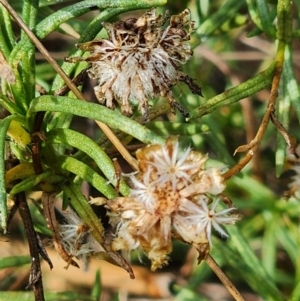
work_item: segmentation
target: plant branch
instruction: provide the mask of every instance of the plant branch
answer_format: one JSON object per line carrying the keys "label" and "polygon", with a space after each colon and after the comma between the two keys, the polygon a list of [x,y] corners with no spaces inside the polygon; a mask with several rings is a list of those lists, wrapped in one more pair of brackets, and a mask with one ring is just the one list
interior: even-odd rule
{"label": "plant branch", "polygon": [[234,285],[227,277],[219,266],[210,254],[208,254],[205,260],[206,262],[213,271],[218,277],[236,301],[245,301],[244,297],[242,296]]}
{"label": "plant branch", "polygon": [[[0,1],[5,7],[23,30],[49,63],[54,69],[62,78],[70,89],[78,99],[86,101],[83,95],[72,81],[51,56],[49,53],[39,40],[28,27],[23,21],[9,4],[6,0],[0,0]],[[127,162],[136,170],[138,165],[134,164],[134,160],[130,154],[126,149],[121,142],[115,135],[111,129],[105,124],[97,120],[96,123],[107,136],[109,140],[111,140],[114,145],[119,151]]]}
{"label": "plant branch", "polygon": [[248,151],[246,155],[238,164],[234,166],[224,174],[225,180],[229,179],[242,169],[251,159],[255,152],[258,148],[262,140],[270,120],[271,119],[274,124],[284,137],[291,150],[295,147],[293,142],[288,135],[282,125],[277,120],[274,115],[277,96],[278,96],[279,84],[281,79],[285,56],[285,51],[286,47],[291,41],[292,25],[291,6],[289,0],[278,0],[277,13],[278,20],[277,29],[277,33],[278,45],[275,60],[275,68],[270,95],[266,111],[257,133],[254,139],[249,144],[238,147],[234,153]]}
{"label": "plant branch", "polygon": [[22,219],[24,226],[24,228],[29,245],[29,249],[31,258],[31,267],[29,281],[29,285],[27,286],[32,286],[33,288],[35,299],[37,301],[45,301],[44,294],[42,278],[42,274],[39,256],[40,254],[38,238],[34,228],[33,224],[28,205],[26,199],[25,192],[22,192],[16,195],[16,201],[19,205],[19,213]]}
{"label": "plant branch", "polygon": [[239,147],[235,150],[235,154],[238,152],[243,152],[247,151],[247,153],[242,160],[230,169],[223,175],[225,180],[227,180],[233,176],[245,167],[249,163],[259,146],[262,140],[270,120],[271,115],[274,111],[279,88],[279,84],[281,77],[283,65],[284,53],[284,44],[279,42],[276,58],[276,65],[273,79],[272,84],[270,95],[266,111],[263,118],[255,137],[249,144],[243,145]]}

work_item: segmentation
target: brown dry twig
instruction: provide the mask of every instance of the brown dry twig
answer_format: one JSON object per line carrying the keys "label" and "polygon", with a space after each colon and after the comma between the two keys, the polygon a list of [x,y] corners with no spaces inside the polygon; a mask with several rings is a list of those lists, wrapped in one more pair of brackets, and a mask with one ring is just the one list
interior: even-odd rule
{"label": "brown dry twig", "polygon": [[271,114],[271,120],[272,122],[283,137],[287,145],[288,145],[289,153],[293,155],[297,155],[296,149],[297,147],[297,143],[296,139],[288,134],[286,130],[282,124],[277,118],[274,111]]}
{"label": "brown dry twig", "polygon": [[60,234],[59,234],[57,222],[55,214],[54,205],[54,199],[55,195],[52,193],[46,193],[44,192],[42,196],[42,201],[45,219],[47,223],[47,227],[52,231],[53,235],[53,243],[55,248],[57,252],[64,261],[67,262],[67,266],[64,268],[66,269],[71,265],[75,266],[75,267],[79,268],[79,265],[72,259],[72,255],[68,254],[63,245],[61,241]]}
{"label": "brown dry twig", "polygon": [[276,58],[276,65],[272,82],[271,90],[267,108],[261,123],[255,137],[249,144],[243,145],[239,147],[235,150],[235,154],[238,152],[243,152],[247,151],[247,154],[234,166],[230,169],[223,175],[225,180],[226,180],[232,177],[245,167],[249,163],[259,146],[262,140],[270,120],[271,116],[274,111],[276,101],[278,94],[279,85],[281,77],[284,56],[284,52],[281,48],[285,46],[280,43],[278,47]]}
{"label": "brown dry twig", "polygon": [[208,254],[205,260],[206,262],[209,266],[214,272],[218,277],[236,301],[245,301],[244,297],[241,295],[234,285],[227,277],[210,254]]}
{"label": "brown dry twig", "polygon": [[41,252],[39,245],[39,243],[36,232],[35,232],[32,220],[26,199],[25,192],[20,192],[16,197],[16,201],[19,205],[18,210],[19,208],[19,213],[23,222],[26,235],[28,241],[30,254],[31,258],[31,266],[28,286],[30,286],[33,288],[35,299],[37,301],[45,301],[44,295],[41,268],[39,256]]}

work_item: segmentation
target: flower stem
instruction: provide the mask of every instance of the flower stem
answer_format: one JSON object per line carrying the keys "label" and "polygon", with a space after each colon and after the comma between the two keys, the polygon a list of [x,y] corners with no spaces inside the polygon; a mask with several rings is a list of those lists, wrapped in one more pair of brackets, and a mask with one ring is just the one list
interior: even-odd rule
{"label": "flower stem", "polygon": [[227,289],[235,300],[238,301],[245,301],[244,297],[242,296],[234,285],[227,277],[223,272],[219,266],[210,254],[208,254],[205,260],[206,262],[213,271],[216,274]]}

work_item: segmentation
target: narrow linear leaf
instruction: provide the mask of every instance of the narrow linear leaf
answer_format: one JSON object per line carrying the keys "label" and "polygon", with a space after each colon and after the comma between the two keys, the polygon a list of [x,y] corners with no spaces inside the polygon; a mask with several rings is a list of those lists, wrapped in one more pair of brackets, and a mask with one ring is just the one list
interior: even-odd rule
{"label": "narrow linear leaf", "polygon": [[[298,255],[298,248],[299,242],[293,238],[293,237],[287,229],[281,225],[277,230],[276,235],[281,244],[284,248],[287,253],[294,264],[296,266],[300,269],[300,259]],[[296,224],[296,230],[298,235],[297,237],[299,241],[299,230],[299,229],[297,225]]]}
{"label": "narrow linear leaf", "polygon": [[42,225],[39,223],[34,221],[34,228],[37,233],[41,233],[41,234],[51,237],[53,237],[53,232],[46,226]]}
{"label": "narrow linear leaf", "polygon": [[269,9],[266,1],[264,0],[257,0],[257,8],[258,14],[262,27],[263,30],[269,37],[274,38],[276,37],[276,33],[275,28],[273,24],[273,20],[269,11]]}
{"label": "narrow linear leaf", "polygon": [[300,92],[297,81],[294,71],[294,65],[293,61],[291,45],[290,44],[286,45],[286,46],[284,55],[285,59],[283,71],[283,77],[287,84],[287,92],[298,119],[298,120],[300,124]]}
{"label": "narrow linear leaf", "polygon": [[5,177],[5,184],[8,186],[13,182],[17,180],[22,180],[31,176],[35,175],[33,164],[29,162],[25,162],[17,165],[7,171]]}
{"label": "narrow linear leaf", "polygon": [[27,97],[26,90],[24,84],[22,80],[21,72],[18,68],[18,67],[20,63],[20,59],[14,60],[14,59],[16,55],[20,51],[18,47],[18,43],[13,49],[10,54],[9,60],[8,61],[10,66],[11,66],[14,76],[15,82],[14,84],[10,86],[12,93],[12,98],[15,103],[17,107],[19,112],[23,115],[26,115],[26,112],[28,108],[27,101]]}
{"label": "narrow linear leaf", "polygon": [[[75,131],[68,129],[53,129],[47,136],[47,143],[61,143],[69,145],[81,150],[93,159],[96,163],[100,169],[105,175],[108,179],[110,183],[116,184],[117,180],[115,176],[115,171],[113,163],[109,157],[93,140],[86,136]],[[124,195],[129,195],[129,188],[124,181],[121,181],[120,186],[120,192]]]}
{"label": "narrow linear leaf", "polygon": [[[20,58],[16,60],[22,64],[21,75],[23,84],[26,91],[27,99],[27,103],[28,105],[35,95],[35,47],[29,38],[24,31],[21,31],[21,36],[20,45],[24,41],[28,45],[28,49],[24,52],[22,47],[16,56]],[[32,0],[30,1],[24,1],[22,8],[22,19],[27,25],[30,29],[34,29],[36,27],[38,7],[39,3],[39,0]]]}
{"label": "narrow linear leaf", "polygon": [[204,119],[206,123],[209,130],[206,136],[206,140],[207,140],[210,146],[215,152],[217,155],[218,153],[218,159],[222,161],[225,164],[232,166],[236,163],[235,162],[228,150],[228,148],[226,145],[226,140],[223,133],[222,129],[219,123],[211,116],[205,116],[209,118],[202,118]]}
{"label": "narrow linear leaf", "polygon": [[260,73],[254,77],[245,82],[218,95],[210,99],[203,105],[193,110],[190,115],[190,120],[197,118],[210,113],[223,106],[229,105],[242,99],[252,95],[270,86],[273,73],[275,69],[275,62],[273,62],[266,70]]}
{"label": "narrow linear leaf", "polygon": [[195,301],[193,300],[202,301],[209,301],[209,299],[199,294],[194,290],[192,290],[188,288],[182,288],[177,290],[179,290],[179,292],[176,296],[174,300],[175,301]]}
{"label": "narrow linear leaf", "polygon": [[230,244],[232,250],[236,251],[250,270],[252,270],[259,279],[264,279],[264,294],[265,292],[264,298],[267,300],[274,300],[283,301],[284,299],[281,293],[275,286],[271,280],[269,276],[252,250],[241,234],[236,226],[231,226],[226,228],[231,237]]}
{"label": "narrow linear leaf", "polygon": [[[96,299],[92,297],[85,295],[73,292],[58,292],[54,293],[50,292],[45,292],[45,297],[46,301],[75,301],[73,300],[82,301],[96,301]],[[7,292],[1,291],[0,294],[0,301],[14,300],[15,301],[32,301],[36,298],[34,298],[34,293],[29,291],[11,292]]]}
{"label": "narrow linear leaf", "polygon": [[102,288],[101,283],[100,270],[98,269],[95,276],[95,280],[94,284],[92,288],[91,296],[95,298],[96,300],[100,300]]}
{"label": "narrow linear leaf", "polygon": [[12,121],[11,121],[7,134],[12,141],[16,144],[22,149],[25,149],[27,145],[31,142],[31,138],[29,133],[23,128],[23,124],[14,120]]}
{"label": "narrow linear leaf", "polygon": [[262,34],[262,27],[258,13],[256,6],[256,2],[251,0],[246,0],[247,5],[248,7],[248,11],[252,21],[258,27],[253,30],[255,30],[260,31]]}
{"label": "narrow linear leaf", "polygon": [[72,18],[80,16],[92,10],[95,6],[102,10],[105,9],[109,9],[113,8],[117,9],[122,8],[128,11],[130,10],[151,8],[153,7],[165,5],[167,1],[165,0],[154,0],[150,2],[147,0],[132,1],[126,0],[117,0],[113,1],[109,0],[86,0],[71,5],[59,10],[38,24],[36,28],[36,33],[39,38],[43,38],[63,23]]}
{"label": "narrow linear leaf", "polygon": [[29,256],[11,256],[7,257],[2,257],[0,260],[0,269],[1,269],[12,267],[16,267],[21,266],[27,264],[31,262],[31,260]]}
{"label": "narrow linear leaf", "polygon": [[191,136],[203,132],[203,124],[196,123],[192,123],[186,124],[182,127],[183,124],[179,122],[161,121],[152,121],[148,123],[147,124],[147,128],[151,129],[152,130],[161,135],[167,136],[172,135],[184,135]]}
{"label": "narrow linear leaf", "polygon": [[84,196],[82,194],[79,187],[73,183],[65,184],[61,185],[61,187],[68,199],[68,200],[75,210],[81,219],[83,220],[86,225],[90,227],[93,237],[101,244],[103,243],[104,229],[99,219],[96,215]]}
{"label": "narrow linear leaf", "polygon": [[27,178],[14,186],[10,192],[10,196],[12,196],[23,191],[28,191],[42,182],[41,187],[42,187],[44,191],[48,191],[49,192],[54,190],[55,189],[53,185],[50,183],[59,183],[65,180],[65,177],[53,174],[52,170],[50,170],[38,175],[34,175]]}
{"label": "narrow linear leaf", "polygon": [[[41,7],[50,6],[54,4],[57,4],[57,0],[40,0],[39,5]],[[60,0],[60,3],[70,2],[73,0]]]}
{"label": "narrow linear leaf", "polygon": [[278,0],[277,11],[277,38],[279,41],[283,41],[286,43],[290,43],[292,38],[293,27],[292,22],[293,18],[291,8],[291,1],[287,0]]}
{"label": "narrow linear leaf", "polygon": [[[300,245],[299,224],[294,220],[298,220],[300,213],[300,209],[297,201],[294,203],[292,200],[289,204],[293,206],[289,206],[290,210],[285,205],[282,209],[281,213],[284,212],[284,217],[281,222],[276,231],[276,236],[281,246],[285,251],[288,255],[293,264],[295,271],[294,282],[299,284],[300,278],[300,260],[298,246]],[[284,205],[288,204],[284,200]]]}
{"label": "narrow linear leaf", "polygon": [[145,143],[162,144],[164,143],[164,139],[157,135],[140,124],[124,116],[118,112],[97,104],[85,102],[74,98],[53,96],[42,96],[33,100],[30,108],[28,111],[28,117],[39,111],[47,111],[62,112],[84,117],[100,121],[115,129],[118,129],[128,134]]}
{"label": "narrow linear leaf", "polygon": [[[263,275],[256,272],[253,268],[250,261],[246,261],[234,248],[230,247],[226,244],[222,243],[224,244],[219,244],[217,252],[221,252],[223,259],[225,255],[226,264],[230,264],[230,266],[236,271],[236,275],[244,279],[249,286],[261,297],[265,300],[276,301],[283,300],[280,294],[278,296],[271,292],[269,292],[269,286],[265,284],[266,280]],[[274,288],[273,282],[270,283]],[[266,281],[270,282],[269,280]]]}
{"label": "narrow linear leaf", "polygon": [[97,173],[90,167],[82,162],[79,161],[74,158],[66,156],[62,157],[58,157],[56,161],[58,165],[62,168],[67,170],[83,179],[89,183],[108,198],[109,199],[116,198],[118,195],[114,189],[108,184],[106,180]]}
{"label": "narrow linear leaf", "polygon": [[[287,133],[289,129],[290,113],[290,109],[291,103],[288,90],[287,88],[289,83],[286,76],[283,71],[283,75],[280,82],[278,99],[277,97],[276,114],[278,119],[283,126]],[[275,153],[276,171],[276,176],[279,177],[284,170],[286,160],[286,153],[287,145],[285,140],[281,133],[277,130],[276,137],[276,149]],[[283,70],[285,71],[285,67]]]}
{"label": "narrow linear leaf", "polygon": [[4,119],[0,120],[0,225],[2,229],[6,232],[7,226],[6,220],[7,216],[7,196],[5,184],[5,148],[6,134],[12,120],[16,119],[16,116],[9,116]]}
{"label": "narrow linear leaf", "polygon": [[231,0],[227,1],[220,7],[216,13],[215,13],[208,19],[201,24],[197,30],[197,34],[201,36],[206,35],[208,35],[215,31],[216,29],[220,28],[223,23],[227,21],[231,18],[236,16],[237,12],[242,5],[244,5],[244,1],[238,0]]}
{"label": "narrow linear leaf", "polygon": [[[0,8],[0,16],[1,40],[1,44],[0,49],[4,49],[1,47],[5,46],[3,47],[8,50],[4,54],[6,58],[6,60],[9,56],[9,54],[12,49],[16,43],[14,33],[12,26],[12,21],[10,15],[6,9],[2,6]],[[2,43],[5,40],[4,46]]]}
{"label": "narrow linear leaf", "polygon": [[266,271],[272,280],[276,279],[275,278],[276,273],[276,265],[275,267],[276,261],[277,239],[277,237],[273,234],[277,232],[278,225],[278,221],[275,216],[272,216],[272,220],[268,221],[263,238],[262,243],[262,263]]}

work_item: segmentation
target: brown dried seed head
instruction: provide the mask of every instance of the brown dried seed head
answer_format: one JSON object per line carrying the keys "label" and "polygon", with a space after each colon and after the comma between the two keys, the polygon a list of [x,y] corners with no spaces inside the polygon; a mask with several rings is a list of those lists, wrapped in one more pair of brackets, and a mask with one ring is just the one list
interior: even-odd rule
{"label": "brown dried seed head", "polygon": [[[190,19],[190,12],[186,9],[180,14],[171,17],[169,25],[164,26],[170,16],[156,15],[155,9],[151,9],[138,19],[132,18],[114,23],[102,23],[108,34],[108,39],[103,39],[82,44],[78,44],[79,48],[85,51],[90,51],[90,55],[82,60],[90,62],[91,66],[88,72],[90,77],[98,80],[98,84],[95,88],[95,94],[100,103],[105,103],[107,107],[114,108],[114,103],[118,102],[124,115],[132,115],[132,104],[138,105],[138,108],[146,118],[149,108],[148,100],[164,95],[171,103],[177,102],[173,99],[170,88],[183,80],[186,75],[178,69],[192,57],[192,51],[188,42],[194,26]],[[192,90],[201,92],[200,88]]]}
{"label": "brown dried seed head", "polygon": [[216,210],[220,200],[211,203],[211,198],[206,194],[219,195],[225,188],[224,180],[218,168],[210,168],[206,170],[204,164],[208,157],[189,148],[182,151],[179,148],[179,144],[176,138],[169,138],[164,145],[153,144],[139,149],[136,153],[140,173],[131,176],[131,196],[117,198],[106,203],[110,211],[110,222],[116,229],[116,235],[111,247],[115,250],[130,250],[141,248],[152,262],[152,271],[168,263],[168,255],[172,249],[171,236],[193,245],[199,250],[200,258],[205,257],[211,244],[211,233],[213,228],[223,236],[228,237],[227,233],[217,224],[233,224],[238,218],[233,214],[234,208],[225,209],[220,211]]}

